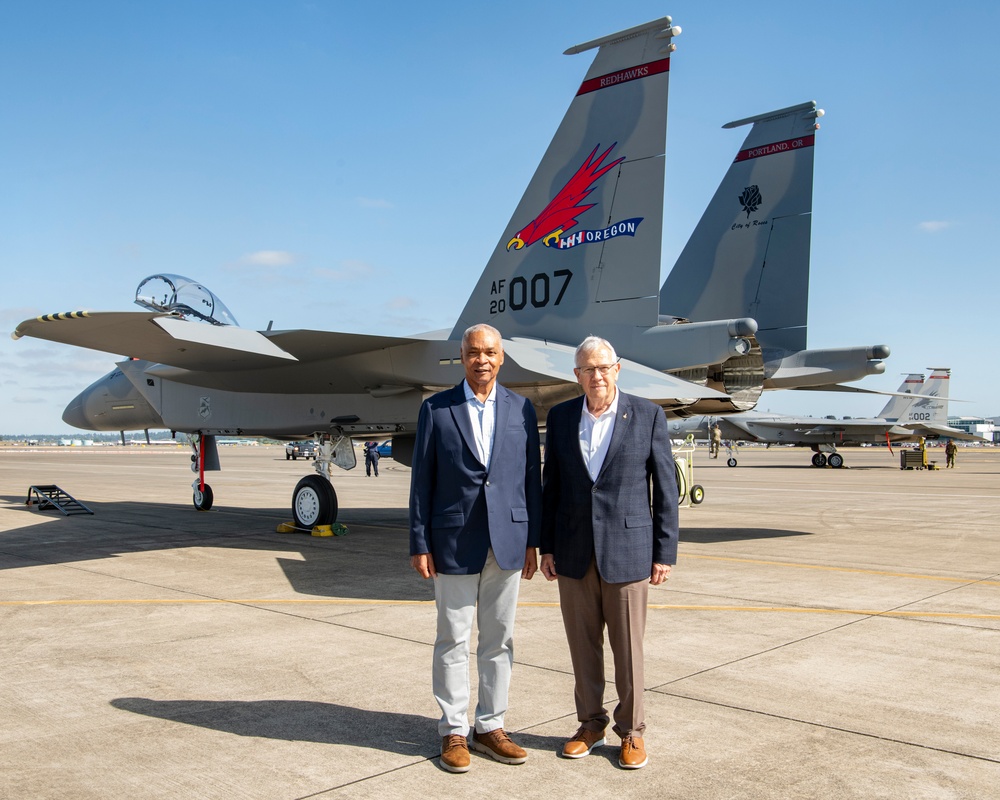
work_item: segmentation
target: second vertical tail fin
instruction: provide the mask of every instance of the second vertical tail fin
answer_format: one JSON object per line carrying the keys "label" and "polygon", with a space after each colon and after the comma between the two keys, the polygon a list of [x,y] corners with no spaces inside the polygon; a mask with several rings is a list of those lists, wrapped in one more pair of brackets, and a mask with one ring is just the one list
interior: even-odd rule
{"label": "second vertical tail fin", "polygon": [[730,317],[753,317],[758,324],[757,338],[763,348],[793,351],[806,349],[806,338],[814,150],[816,119],[824,113],[809,102],[725,124],[724,129],[753,125],[714,196],[663,285],[660,294],[660,314],[697,321]]}

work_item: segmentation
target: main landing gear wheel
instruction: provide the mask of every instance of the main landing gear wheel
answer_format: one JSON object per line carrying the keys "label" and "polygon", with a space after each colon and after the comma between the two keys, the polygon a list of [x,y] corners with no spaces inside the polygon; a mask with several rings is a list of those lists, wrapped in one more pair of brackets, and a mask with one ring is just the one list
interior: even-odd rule
{"label": "main landing gear wheel", "polygon": [[825,467],[827,464],[827,456],[823,453],[816,453],[812,458],[812,462],[813,466],[818,467]]}
{"label": "main landing gear wheel", "polygon": [[705,495],[705,489],[700,485],[694,485],[690,491],[690,499],[691,503],[697,505],[703,502]]}
{"label": "main landing gear wheel", "polygon": [[214,499],[212,489],[208,484],[204,484],[204,489],[202,490],[195,488],[193,492],[193,503],[195,508],[200,511],[207,511],[211,509],[213,504]]}
{"label": "main landing gear wheel", "polygon": [[338,513],[338,502],[334,488],[327,479],[318,475],[309,475],[299,481],[293,493],[292,510],[295,527],[309,529],[321,525],[331,525],[336,521]]}
{"label": "main landing gear wheel", "polygon": [[828,457],[828,463],[830,467],[837,468],[841,468],[845,462],[843,458],[840,454],[834,453]]}
{"label": "main landing gear wheel", "polygon": [[728,467],[736,467],[738,462],[737,463],[737,458],[731,457],[726,462]]}

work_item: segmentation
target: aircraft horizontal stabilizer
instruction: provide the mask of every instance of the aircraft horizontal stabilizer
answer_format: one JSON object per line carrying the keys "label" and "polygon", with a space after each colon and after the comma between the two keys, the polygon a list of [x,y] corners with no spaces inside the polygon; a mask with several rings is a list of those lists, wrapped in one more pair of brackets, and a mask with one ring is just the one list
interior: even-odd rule
{"label": "aircraft horizontal stabilizer", "polygon": [[984,438],[949,426],[938,425],[931,423],[925,423],[918,426],[908,426],[913,432],[922,435],[952,439],[960,441],[979,442],[988,441]]}
{"label": "aircraft horizontal stabilizer", "polygon": [[[657,402],[675,401],[681,399],[714,399],[727,397],[724,393],[662,373],[636,362],[620,359],[622,367],[617,384],[622,391]],[[561,380],[575,383],[576,379],[573,371],[575,364],[575,347],[544,341],[517,337],[503,342],[505,354],[524,369]]]}
{"label": "aircraft horizontal stabilizer", "polygon": [[851,386],[840,384],[827,384],[829,385],[789,387],[794,391],[829,392],[871,394],[898,397],[912,397],[914,392],[890,391],[878,390],[856,386]]}

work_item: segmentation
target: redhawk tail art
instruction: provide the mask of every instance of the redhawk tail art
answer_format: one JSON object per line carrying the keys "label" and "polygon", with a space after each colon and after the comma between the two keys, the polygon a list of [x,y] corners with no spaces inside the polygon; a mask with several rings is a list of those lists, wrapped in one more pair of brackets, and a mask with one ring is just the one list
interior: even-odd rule
{"label": "redhawk tail art", "polygon": [[507,244],[507,250],[518,250],[542,240],[547,247],[556,244],[563,233],[577,225],[577,217],[594,206],[594,203],[584,204],[585,200],[591,193],[597,180],[624,160],[624,156],[602,167],[605,159],[618,144],[615,143],[594,159],[601,145],[596,146],[577,171],[538,216],[516,234]]}

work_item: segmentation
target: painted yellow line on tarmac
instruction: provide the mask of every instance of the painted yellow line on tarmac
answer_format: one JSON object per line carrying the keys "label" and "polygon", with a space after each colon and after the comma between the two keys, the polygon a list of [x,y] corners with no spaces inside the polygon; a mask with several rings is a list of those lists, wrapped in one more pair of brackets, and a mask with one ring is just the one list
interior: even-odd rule
{"label": "painted yellow line on tarmac", "polygon": [[978,586],[1000,586],[1000,581],[994,580],[984,580],[967,577],[938,576],[915,573],[909,573],[822,565],[743,558],[693,554],[681,554],[680,559],[695,559],[721,561],[761,565],[776,566],[837,572],[842,572],[935,581],[965,584],[974,584]]}
{"label": "painted yellow line on tarmac", "polygon": [[[398,606],[434,606],[434,601],[334,598],[238,599],[188,598],[166,599],[143,599],[11,600],[0,602],[0,607],[61,606],[166,605],[250,605],[254,606],[301,605],[368,606],[375,605]],[[652,610],[806,614],[825,614],[859,616],[874,616],[908,618],[926,618],[1000,620],[999,614],[863,609],[721,605],[651,604],[647,607]],[[558,608],[558,602],[519,602],[518,607]]]}
{"label": "painted yellow line on tarmac", "polygon": [[223,604],[246,605],[319,604],[342,605],[434,605],[434,600],[424,601],[368,599],[334,598],[286,598],[282,599],[268,598],[247,599],[243,598],[178,598],[172,599],[150,598],[148,599],[80,599],[0,601],[0,606],[36,606],[47,605],[60,606],[115,605],[218,605]]}
{"label": "painted yellow line on tarmac", "polygon": [[1000,620],[1000,614],[989,614],[946,612],[931,612],[892,610],[886,611],[867,609],[835,609],[804,607],[723,606],[717,605],[656,605],[650,604],[647,608],[663,610],[729,611],[738,612],[795,613],[824,614],[916,618],[980,619],[985,620]]}
{"label": "painted yellow line on tarmac", "polygon": [[822,489],[804,485],[796,485],[777,487],[763,486],[756,484],[741,485],[734,484],[727,486],[726,491],[757,493],[766,492],[823,494],[843,494],[848,491],[851,495],[905,497],[915,497],[925,499],[945,499],[953,501],[957,498],[966,499],[977,499],[996,500],[1000,498],[997,494],[980,495],[976,494],[958,494],[954,492],[944,493],[903,491],[889,490],[885,491],[869,490],[862,490],[847,488]]}

